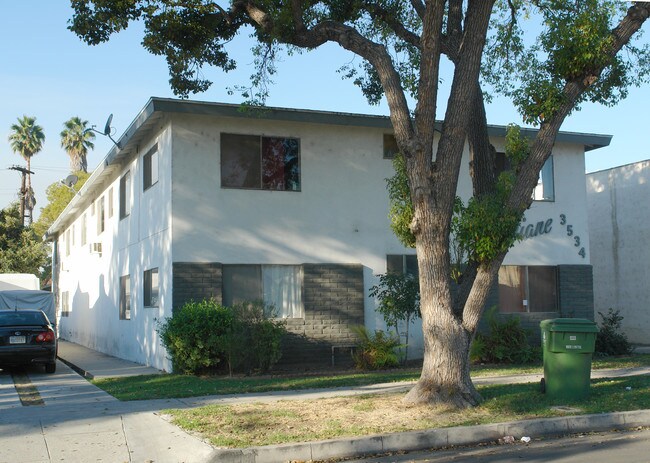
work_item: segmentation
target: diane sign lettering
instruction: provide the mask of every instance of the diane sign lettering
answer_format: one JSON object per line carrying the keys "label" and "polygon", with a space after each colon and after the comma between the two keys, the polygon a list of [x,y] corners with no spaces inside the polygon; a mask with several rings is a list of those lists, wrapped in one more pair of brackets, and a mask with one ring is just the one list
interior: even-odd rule
{"label": "diane sign lettering", "polygon": [[539,221],[535,223],[531,223],[526,225],[522,224],[519,230],[519,235],[521,239],[527,239],[539,236],[544,234],[548,234],[552,231],[553,219],[549,218],[545,221]]}

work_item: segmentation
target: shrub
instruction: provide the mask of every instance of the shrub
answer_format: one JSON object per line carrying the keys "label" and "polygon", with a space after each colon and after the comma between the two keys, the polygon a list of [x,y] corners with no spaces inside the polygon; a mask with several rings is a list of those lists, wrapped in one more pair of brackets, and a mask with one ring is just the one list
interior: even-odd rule
{"label": "shrub", "polygon": [[265,373],[281,359],[281,340],[286,332],[283,321],[271,318],[275,315],[272,307],[265,307],[261,301],[237,304],[232,307],[233,321],[228,337],[227,354],[230,372],[237,371],[242,371],[249,374],[255,370]]}
{"label": "shrub", "polygon": [[605,316],[602,312],[598,312],[601,318],[601,323],[600,330],[596,337],[595,351],[600,355],[629,355],[632,351],[632,347],[625,334],[619,331],[621,327],[621,321],[625,318],[619,315],[620,311],[609,308],[608,312]]}
{"label": "shrub", "polygon": [[477,333],[470,349],[470,360],[474,362],[497,363],[529,363],[539,361],[541,357],[541,347],[535,347],[531,346],[528,339],[529,335],[528,330],[521,327],[519,318],[515,316],[506,318],[502,321],[498,319],[497,308],[493,307],[487,314],[489,333]]}
{"label": "shrub", "polygon": [[204,300],[200,302],[191,301],[173,313],[172,317],[159,324],[157,330],[170,357],[175,372],[187,374],[213,373],[217,368],[226,365],[231,374],[235,371],[249,374],[255,371],[266,372],[281,358],[281,339],[286,331],[281,321],[265,318],[265,306],[261,303],[244,303],[229,307],[221,306],[213,300]]}
{"label": "shrub", "polygon": [[388,328],[393,328],[398,339],[400,335],[399,330],[399,325],[400,321],[404,321],[406,326],[405,335],[405,347],[403,359],[406,361],[408,354],[409,328],[412,320],[420,316],[420,305],[419,282],[414,276],[409,274],[388,273],[379,275],[379,284],[371,287],[369,295],[378,299],[379,303],[377,311],[381,313]]}
{"label": "shrub", "polygon": [[366,370],[374,370],[394,367],[399,365],[399,361],[396,349],[401,346],[398,338],[394,335],[386,333],[382,331],[376,331],[371,335],[364,326],[357,326],[352,329],[359,338],[359,344],[357,349],[353,356],[356,368]]}
{"label": "shrub", "polygon": [[225,359],[225,349],[233,319],[232,311],[218,304],[213,300],[204,300],[200,302],[189,301],[163,322],[159,324],[157,330],[170,357],[175,372],[186,374],[198,374],[214,369],[219,363]]}

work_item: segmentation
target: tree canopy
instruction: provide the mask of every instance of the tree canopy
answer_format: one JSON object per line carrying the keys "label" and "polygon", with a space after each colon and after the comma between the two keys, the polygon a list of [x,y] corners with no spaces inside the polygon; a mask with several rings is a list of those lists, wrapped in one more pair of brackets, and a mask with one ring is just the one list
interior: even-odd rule
{"label": "tree canopy", "polygon": [[90,176],[88,172],[79,171],[74,173],[78,179],[77,183],[71,188],[65,185],[60,182],[56,182],[49,185],[46,190],[46,195],[48,203],[41,210],[40,216],[34,224],[34,229],[38,236],[42,237],[73,198],[76,193],[74,192],[80,190]]}
{"label": "tree canopy", "polygon": [[13,203],[4,209],[0,210],[0,273],[29,273],[40,276],[48,263],[48,247],[40,238],[31,227],[24,227],[21,221],[21,216],[18,203]]}
{"label": "tree canopy", "polygon": [[87,173],[87,154],[89,150],[94,148],[93,140],[95,139],[95,135],[93,131],[88,129],[88,121],[79,118],[75,116],[64,123],[64,130],[60,133],[61,139],[61,145],[70,157],[70,172],[81,172]]}
{"label": "tree canopy", "polygon": [[[462,407],[476,404],[481,400],[469,377],[469,349],[489,293],[509,246],[513,243],[519,220],[532,201],[532,192],[564,119],[587,100],[612,105],[626,95],[628,87],[646,82],[650,61],[647,47],[634,46],[632,39],[650,15],[650,3],[625,3],[609,0],[400,0],[310,1],[232,0],[226,7],[209,0],[125,0],[71,0],[74,13],[69,28],[89,44],[102,43],[137,19],[145,25],[144,48],[167,59],[172,89],[181,97],[210,87],[203,69],[214,66],[228,72],[237,65],[227,52],[230,43],[237,33],[250,33],[255,39],[256,72],[251,80],[254,91],[246,94],[251,103],[264,102],[276,59],[286,53],[314,49],[330,41],[362,58],[357,66],[347,65],[345,73],[373,104],[385,98],[404,166],[413,215],[408,225],[418,258],[425,356],[421,378],[405,399],[410,402],[442,403]],[[515,136],[512,167],[506,178],[497,174],[493,147],[488,136],[485,101],[494,92],[509,96],[526,122],[539,128],[533,140]],[[454,211],[469,215],[459,226],[483,214],[500,227],[488,227],[493,239],[468,241],[468,258],[461,273],[452,279],[451,231]],[[469,145],[473,202],[459,209],[456,197],[464,146]],[[444,62],[451,66],[446,107],[442,116],[438,109]],[[410,108],[409,97],[416,103]]]}

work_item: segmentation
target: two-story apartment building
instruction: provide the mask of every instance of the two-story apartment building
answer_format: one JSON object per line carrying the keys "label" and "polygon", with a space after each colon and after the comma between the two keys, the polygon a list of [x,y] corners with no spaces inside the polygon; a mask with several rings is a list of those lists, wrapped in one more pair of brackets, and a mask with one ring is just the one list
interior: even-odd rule
{"label": "two-story apartment building", "polygon": [[[291,333],[284,346],[284,361],[330,361],[331,346],[355,343],[350,326],[364,323],[370,330],[385,328],[369,290],[387,270],[408,271],[415,269],[414,251],[403,247],[389,229],[386,179],[393,174],[394,141],[388,117],[274,108],[243,111],[235,105],[152,98],[47,233],[54,246],[54,289],[58,300],[61,337],[112,355],[168,370],[170,365],[156,331],[157,323],[186,301],[212,297],[225,304],[258,298],[275,306]],[[517,313],[537,331],[539,320],[559,316],[593,316],[593,306],[584,179],[584,152],[609,144],[610,136],[560,133],[551,158],[541,173],[534,203],[520,229],[524,238],[509,252],[491,300],[505,313]],[[421,331],[411,328],[410,351],[415,357],[422,354]],[[468,198],[471,186],[467,159],[458,194]],[[505,128],[489,127],[497,151],[503,151]]]}

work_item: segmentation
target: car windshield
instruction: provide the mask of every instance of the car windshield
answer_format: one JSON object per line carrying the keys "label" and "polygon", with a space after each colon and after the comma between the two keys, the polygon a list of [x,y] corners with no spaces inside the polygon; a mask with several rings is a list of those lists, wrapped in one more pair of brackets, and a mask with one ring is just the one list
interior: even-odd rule
{"label": "car windshield", "polygon": [[40,325],[45,325],[48,323],[43,313],[39,312],[2,311],[1,311],[0,312],[0,326],[17,326]]}

